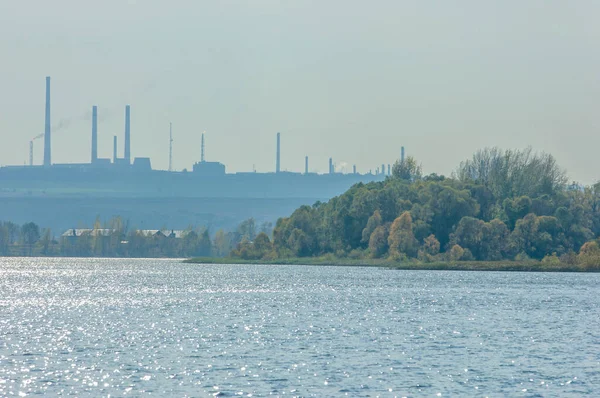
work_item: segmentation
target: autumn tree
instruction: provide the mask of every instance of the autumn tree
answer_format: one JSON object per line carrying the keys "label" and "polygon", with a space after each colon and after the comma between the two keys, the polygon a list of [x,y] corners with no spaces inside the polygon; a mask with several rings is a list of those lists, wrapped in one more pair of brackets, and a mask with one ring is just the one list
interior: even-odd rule
{"label": "autumn tree", "polygon": [[369,240],[369,245],[368,245],[370,253],[373,258],[377,258],[381,257],[387,253],[388,249],[388,238],[389,232],[387,227],[382,225],[378,225],[371,234]]}
{"label": "autumn tree", "polygon": [[372,234],[376,228],[382,225],[382,218],[379,210],[375,210],[375,211],[371,217],[369,217],[366,227],[362,230],[362,238],[361,243],[369,243]]}
{"label": "autumn tree", "polygon": [[419,250],[418,255],[419,260],[423,261],[428,262],[435,260],[440,251],[440,242],[436,239],[435,235],[432,234],[425,238],[424,242],[422,246]]}
{"label": "autumn tree", "polygon": [[390,228],[388,243],[391,254],[398,254],[402,253],[410,257],[414,257],[416,254],[418,243],[414,236],[412,229],[412,218],[409,212],[404,212],[401,216],[395,219]]}
{"label": "autumn tree", "polygon": [[591,241],[585,243],[580,249],[578,257],[578,262],[581,267],[586,270],[600,270],[600,247],[596,241]]}

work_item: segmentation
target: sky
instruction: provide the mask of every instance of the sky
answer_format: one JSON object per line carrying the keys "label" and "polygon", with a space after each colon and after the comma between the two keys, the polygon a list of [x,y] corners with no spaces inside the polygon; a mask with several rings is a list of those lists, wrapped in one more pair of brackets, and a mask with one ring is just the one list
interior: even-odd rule
{"label": "sky", "polygon": [[[90,162],[91,105],[99,106],[99,157],[112,157],[112,137],[117,134],[122,157],[125,104],[132,105],[132,157],[150,157],[154,168],[168,168],[169,122],[173,123],[173,169],[190,169],[200,158],[201,133],[206,130],[206,159],[224,163],[229,171],[274,171],[276,132],[282,134],[282,170],[304,171],[304,156],[309,156],[310,171],[326,172],[330,156],[341,170],[350,171],[354,163],[360,173],[397,160],[402,145],[422,163],[425,173],[451,174],[458,164],[483,147],[524,148],[528,146],[553,154],[572,180],[590,184],[600,179],[600,23],[600,3],[596,0],[504,0],[462,0],[451,2],[424,0],[311,0],[295,1],[257,0],[248,1],[150,0],[0,0],[0,165],[26,163],[30,139],[44,130],[45,76],[52,76],[53,163]],[[42,163],[43,139],[35,140],[34,163]]]}

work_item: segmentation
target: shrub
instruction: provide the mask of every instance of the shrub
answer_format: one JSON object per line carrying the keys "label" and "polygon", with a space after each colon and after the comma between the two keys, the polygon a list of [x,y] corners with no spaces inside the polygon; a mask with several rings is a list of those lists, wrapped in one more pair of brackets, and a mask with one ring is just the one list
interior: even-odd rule
{"label": "shrub", "polygon": [[542,264],[546,266],[557,266],[561,265],[561,260],[557,257],[556,253],[551,254],[553,255],[546,255],[541,261]]}
{"label": "shrub", "polygon": [[460,245],[456,244],[455,243],[450,250],[448,255],[449,261],[457,261],[461,259],[464,254],[464,250]]}
{"label": "shrub", "polygon": [[357,260],[365,258],[364,257],[364,253],[362,250],[358,249],[355,249],[349,252],[348,256],[351,259]]}
{"label": "shrub", "polygon": [[600,248],[596,241],[590,241],[585,243],[581,248],[578,257],[578,263],[580,267],[584,270],[588,271],[595,270],[600,270]]}

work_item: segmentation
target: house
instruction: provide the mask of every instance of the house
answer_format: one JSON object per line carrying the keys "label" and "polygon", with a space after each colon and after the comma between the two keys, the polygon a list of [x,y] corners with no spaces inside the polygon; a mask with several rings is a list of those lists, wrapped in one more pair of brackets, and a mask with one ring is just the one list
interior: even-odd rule
{"label": "house", "polygon": [[137,234],[138,233],[145,236],[151,236],[167,238],[181,239],[186,235],[188,231],[178,230],[137,230]]}
{"label": "house", "polygon": [[98,237],[98,236],[107,238],[111,236],[116,230],[112,229],[69,229],[62,234],[60,238],[73,242],[77,240],[82,237]]}
{"label": "house", "polygon": [[[113,235],[117,231],[114,229],[69,229],[62,234],[61,238],[69,241],[74,242],[83,237],[98,237],[98,236],[107,238]],[[160,230],[156,229],[154,230],[136,230],[135,233],[147,237],[181,239],[190,231],[178,230]]]}

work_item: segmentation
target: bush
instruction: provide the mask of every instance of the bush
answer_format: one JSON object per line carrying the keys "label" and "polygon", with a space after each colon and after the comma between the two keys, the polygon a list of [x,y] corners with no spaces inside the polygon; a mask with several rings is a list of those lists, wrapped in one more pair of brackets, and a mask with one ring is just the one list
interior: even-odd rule
{"label": "bush", "polygon": [[406,254],[397,252],[390,253],[388,260],[394,262],[404,262],[408,261],[408,257]]}
{"label": "bush", "polygon": [[346,258],[347,256],[347,254],[344,250],[340,249],[338,250],[336,250],[335,255],[336,258]]}
{"label": "bush", "polygon": [[262,257],[262,260],[269,261],[273,261],[277,259],[278,257],[277,252],[274,250],[272,250],[268,252]]}
{"label": "bush", "polygon": [[556,253],[551,254],[553,255],[546,255],[541,261],[542,264],[546,266],[557,266],[561,265],[561,260],[557,257]]}
{"label": "bush", "polygon": [[579,265],[582,269],[587,271],[596,270],[600,270],[600,248],[598,244],[594,241],[590,241],[585,243],[581,248],[578,257],[578,261]]}
{"label": "bush", "polygon": [[562,264],[571,265],[576,265],[578,264],[578,260],[576,252],[570,251],[560,256],[559,259]]}
{"label": "bush", "polygon": [[457,261],[461,259],[464,254],[464,250],[460,245],[456,244],[454,245],[453,245],[448,254],[448,260],[451,261]]}
{"label": "bush", "polygon": [[475,258],[474,257],[472,253],[468,248],[464,248],[463,250],[464,250],[463,254],[459,259],[459,260],[464,261],[474,261]]}
{"label": "bush", "polygon": [[515,261],[524,262],[530,261],[532,259],[524,252],[519,252],[515,257]]}
{"label": "bush", "polygon": [[365,254],[362,250],[358,249],[355,249],[351,251],[350,252],[348,255],[349,258],[355,260],[359,260],[364,258],[364,254]]}

